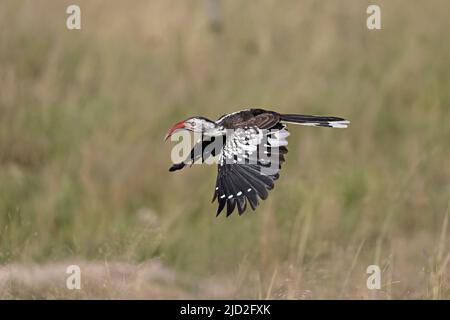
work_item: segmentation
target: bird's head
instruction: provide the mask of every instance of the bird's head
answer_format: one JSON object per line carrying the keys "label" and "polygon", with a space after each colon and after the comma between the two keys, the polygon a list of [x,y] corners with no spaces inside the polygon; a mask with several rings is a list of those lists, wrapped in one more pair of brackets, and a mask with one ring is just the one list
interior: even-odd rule
{"label": "bird's head", "polygon": [[167,140],[171,135],[177,131],[182,130],[186,130],[199,133],[204,132],[210,129],[215,127],[215,123],[210,120],[203,117],[192,117],[185,120],[181,121],[177,123],[169,129],[166,135],[164,140]]}

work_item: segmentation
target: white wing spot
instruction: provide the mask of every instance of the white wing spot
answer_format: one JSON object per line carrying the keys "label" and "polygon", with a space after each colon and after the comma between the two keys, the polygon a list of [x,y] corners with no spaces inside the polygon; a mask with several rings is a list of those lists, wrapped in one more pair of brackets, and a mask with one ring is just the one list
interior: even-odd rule
{"label": "white wing spot", "polygon": [[251,188],[247,189],[247,192],[249,192],[253,189]]}
{"label": "white wing spot", "polygon": [[233,198],[233,195],[229,195],[231,196],[228,196],[228,200],[229,199]]}
{"label": "white wing spot", "polygon": [[240,190],[237,194],[237,196],[243,195],[242,194],[242,192]]}
{"label": "white wing spot", "polygon": [[221,199],[225,198],[225,195],[223,195],[220,197]]}

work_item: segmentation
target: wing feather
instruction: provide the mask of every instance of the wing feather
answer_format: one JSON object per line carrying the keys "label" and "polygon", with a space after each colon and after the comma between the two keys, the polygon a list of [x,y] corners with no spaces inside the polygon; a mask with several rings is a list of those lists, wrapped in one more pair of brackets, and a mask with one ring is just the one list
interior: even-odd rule
{"label": "wing feather", "polygon": [[[222,150],[218,168],[218,175],[213,200],[217,199],[219,205],[217,215],[226,208],[227,216],[231,214],[236,207],[240,215],[244,213],[247,207],[247,200],[253,211],[259,204],[259,199],[266,200],[269,193],[274,187],[275,182],[278,178],[284,156],[288,151],[286,147],[289,134],[284,124],[270,124],[275,131],[262,130],[253,126],[241,128],[235,131],[231,135],[226,137],[226,143]],[[247,121],[246,124],[255,123],[262,126],[268,125],[274,119],[273,115],[262,113],[253,117],[251,121]]]}

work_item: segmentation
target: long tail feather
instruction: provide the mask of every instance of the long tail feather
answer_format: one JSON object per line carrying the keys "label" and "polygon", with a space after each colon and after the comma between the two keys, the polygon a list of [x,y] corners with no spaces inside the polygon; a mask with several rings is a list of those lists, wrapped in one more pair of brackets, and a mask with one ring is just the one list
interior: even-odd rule
{"label": "long tail feather", "polygon": [[341,118],[336,117],[320,116],[306,115],[286,114],[282,114],[281,117],[281,121],[287,123],[291,123],[300,125],[313,126],[329,127],[336,128],[346,128],[351,121]]}

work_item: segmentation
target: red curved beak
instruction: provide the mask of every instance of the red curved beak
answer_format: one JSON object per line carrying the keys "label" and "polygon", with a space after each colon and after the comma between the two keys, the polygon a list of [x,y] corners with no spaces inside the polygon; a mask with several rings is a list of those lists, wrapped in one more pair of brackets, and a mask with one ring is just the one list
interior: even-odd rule
{"label": "red curved beak", "polygon": [[165,141],[176,131],[184,128],[184,125],[185,121],[180,121],[182,122],[177,123],[171,128],[170,128],[165,137],[164,140]]}

